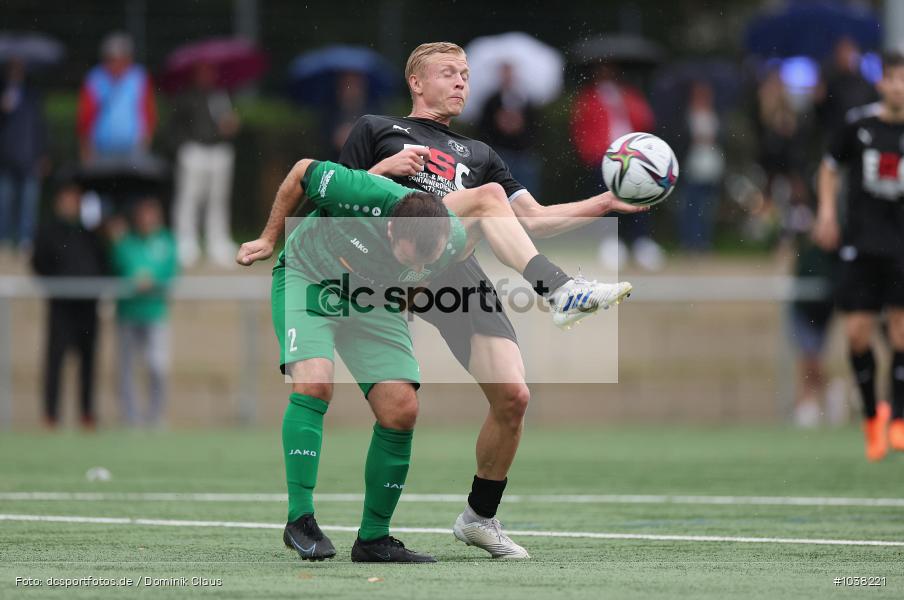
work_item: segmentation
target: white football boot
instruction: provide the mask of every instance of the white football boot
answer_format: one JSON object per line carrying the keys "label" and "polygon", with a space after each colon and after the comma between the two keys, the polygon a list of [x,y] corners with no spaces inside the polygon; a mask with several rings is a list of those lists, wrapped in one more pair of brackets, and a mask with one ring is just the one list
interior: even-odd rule
{"label": "white football boot", "polygon": [[583,319],[597,312],[600,308],[607,309],[612,305],[616,305],[629,296],[633,288],[629,282],[622,282],[611,284],[585,280],[581,275],[559,287],[549,298],[555,325],[565,330],[569,329]]}
{"label": "white football boot", "polygon": [[469,507],[463,513],[459,515],[453,527],[453,535],[459,540],[470,546],[474,546],[485,550],[494,558],[512,560],[529,559],[530,555],[525,549],[513,541],[503,532],[501,522],[496,518],[482,518]]}

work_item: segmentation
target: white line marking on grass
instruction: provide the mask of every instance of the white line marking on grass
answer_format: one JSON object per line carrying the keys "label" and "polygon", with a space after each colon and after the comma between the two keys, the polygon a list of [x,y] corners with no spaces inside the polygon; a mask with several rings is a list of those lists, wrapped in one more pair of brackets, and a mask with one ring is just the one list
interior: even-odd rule
{"label": "white line marking on grass", "polygon": [[[649,495],[567,495],[524,495],[512,494],[505,496],[505,503],[621,504],[677,504],[700,505],[742,505],[832,507],[895,507],[904,508],[904,498],[809,497],[765,496]],[[159,502],[287,502],[286,494],[270,493],[193,493],[115,492],[0,492],[0,501],[136,501]],[[467,496],[458,494],[411,494],[402,494],[400,501],[414,503],[464,503]],[[363,502],[363,494],[351,493],[315,494],[316,501],[331,502]]]}
{"label": "white line marking on grass", "polygon": [[[553,537],[618,540],[750,543],[800,544],[813,545],[904,547],[904,541],[861,540],[807,538],[745,537],[700,535],[673,535],[554,531],[510,530],[507,534],[526,537]],[[254,522],[212,521],[161,519],[34,515],[16,514],[0,514],[0,521],[73,523],[151,526],[262,529],[282,529],[284,524]],[[451,535],[453,531],[443,528],[403,527],[393,527],[393,531],[399,533],[417,533]],[[320,528],[327,531],[357,532],[358,526],[325,525]]]}

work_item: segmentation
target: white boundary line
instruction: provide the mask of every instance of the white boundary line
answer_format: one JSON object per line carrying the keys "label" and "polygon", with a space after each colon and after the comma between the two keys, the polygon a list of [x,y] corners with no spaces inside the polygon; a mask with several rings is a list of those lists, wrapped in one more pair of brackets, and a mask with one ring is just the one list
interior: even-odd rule
{"label": "white boundary line", "polygon": [[[504,497],[504,503],[611,504],[664,504],[719,505],[798,506],[817,507],[893,507],[904,508],[904,498],[807,497],[763,496],[650,495],[523,495],[511,494]],[[81,501],[186,502],[287,502],[286,494],[270,493],[193,493],[97,492],[0,492],[0,501]],[[462,503],[466,501],[466,495],[450,494],[411,494],[402,494],[400,501],[414,503]],[[315,494],[316,501],[327,502],[363,502],[363,494],[349,493]]]}
{"label": "white boundary line", "polygon": [[[554,537],[619,540],[750,543],[801,544],[810,545],[904,547],[904,541],[859,540],[807,538],[743,537],[698,535],[667,535],[588,532],[539,531],[531,530],[509,530],[507,534],[524,537]],[[254,529],[282,529],[285,525],[255,522],[208,521],[136,518],[29,515],[20,514],[0,514],[0,521],[69,523],[185,527],[235,528]],[[443,528],[393,527],[393,531],[400,533],[418,533],[451,535],[453,531]],[[328,525],[320,528],[327,531],[356,532],[359,527]]]}

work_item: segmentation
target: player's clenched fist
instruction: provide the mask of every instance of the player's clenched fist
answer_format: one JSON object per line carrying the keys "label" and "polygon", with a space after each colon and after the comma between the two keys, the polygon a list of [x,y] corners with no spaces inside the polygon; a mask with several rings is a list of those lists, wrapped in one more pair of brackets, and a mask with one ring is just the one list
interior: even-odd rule
{"label": "player's clenched fist", "polygon": [[430,154],[429,149],[425,146],[413,146],[404,149],[397,153],[385,159],[370,169],[371,173],[387,176],[394,177],[410,176],[423,171],[427,160]]}
{"label": "player's clenched fist", "polygon": [[263,238],[244,243],[240,246],[236,259],[237,263],[244,266],[250,265],[259,260],[263,260],[269,258],[273,252],[273,243]]}

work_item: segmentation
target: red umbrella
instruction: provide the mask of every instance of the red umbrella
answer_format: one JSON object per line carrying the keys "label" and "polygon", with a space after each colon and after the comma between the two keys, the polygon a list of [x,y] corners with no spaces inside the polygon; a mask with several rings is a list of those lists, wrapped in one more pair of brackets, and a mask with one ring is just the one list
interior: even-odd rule
{"label": "red umbrella", "polygon": [[190,86],[194,80],[196,68],[200,65],[207,65],[216,70],[216,86],[220,88],[235,89],[258,79],[266,69],[267,65],[266,55],[251,41],[240,38],[214,38],[191,43],[180,47],[168,55],[160,80],[163,89],[169,92],[175,92]]}

